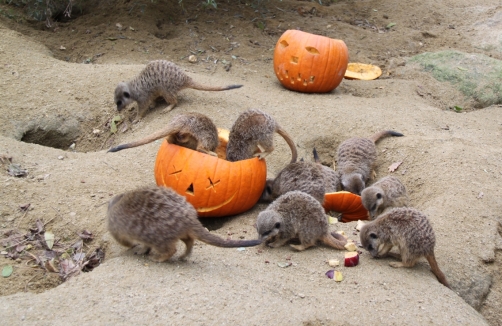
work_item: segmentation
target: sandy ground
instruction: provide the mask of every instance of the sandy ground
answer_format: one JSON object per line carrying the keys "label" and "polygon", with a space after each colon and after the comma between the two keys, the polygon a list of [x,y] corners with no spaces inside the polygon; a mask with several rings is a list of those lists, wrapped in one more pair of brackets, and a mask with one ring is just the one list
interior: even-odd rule
{"label": "sandy ground", "polygon": [[[14,11],[14,18],[3,15],[0,22],[1,102],[0,151],[28,170],[28,177],[16,178],[2,173],[0,192],[0,226],[2,231],[31,228],[37,219],[51,222],[46,226],[62,241],[73,242],[82,229],[90,230],[97,236],[88,249],[100,246],[106,251],[106,261],[91,273],[84,273],[61,285],[57,275],[28,267],[24,258],[19,263],[0,256],[0,266],[14,265],[14,274],[0,280],[0,315],[11,324],[113,323],[166,324],[357,324],[368,322],[379,324],[481,324],[500,325],[502,292],[501,267],[502,158],[502,122],[500,105],[456,114],[448,107],[470,102],[449,84],[440,83],[406,63],[407,58],[420,52],[453,49],[471,53],[482,53],[501,60],[502,10],[500,1],[485,0],[475,5],[467,1],[340,1],[329,6],[289,0],[280,2],[223,4],[211,11],[186,1],[184,14],[175,3],[163,2],[154,7],[149,1],[120,4],[115,9],[109,2],[87,9],[73,20],[47,27],[23,20],[21,11]],[[241,110],[257,107],[269,112],[296,140],[301,158],[310,159],[313,145],[319,150],[323,162],[332,163],[337,146],[350,136],[368,136],[382,129],[400,130],[406,137],[382,140],[378,145],[377,177],[388,175],[388,166],[397,161],[404,162],[395,173],[406,185],[413,205],[427,214],[437,234],[436,257],[452,286],[452,291],[438,283],[424,260],[412,269],[392,269],[388,259],[372,259],[363,252],[359,267],[339,268],[346,278],[339,284],[325,277],[327,258],[342,259],[343,252],[321,246],[299,253],[288,247],[272,249],[263,246],[241,250],[215,248],[198,242],[189,260],[155,264],[120,247],[106,232],[106,203],[112,195],[153,183],[153,165],[160,142],[113,154],[104,153],[110,145],[134,140],[163,127],[171,117],[181,112],[196,111],[210,116],[218,126],[229,128]],[[345,80],[330,94],[300,94],[283,89],[275,78],[272,68],[273,47],[279,35],[290,27],[345,40],[352,60],[380,65],[385,74],[378,80],[367,82]],[[161,103],[137,124],[131,123],[135,111],[127,111],[117,134],[110,137],[108,122],[116,113],[112,94],[117,83],[137,75],[148,60],[169,59],[183,67],[195,80],[208,84],[245,84],[243,88],[226,92],[181,91],[179,106],[165,114]],[[255,238],[254,220],[265,205],[259,205],[242,215],[220,219],[206,219],[202,222],[217,235],[234,238]],[[276,149],[266,160],[271,177],[287,164],[291,153],[282,138],[276,137]],[[342,229],[355,240],[354,223],[332,225],[332,229]],[[186,58],[195,52],[199,62],[191,65]],[[31,203],[28,213],[20,212],[18,206]],[[279,262],[293,262],[289,268],[278,267]],[[389,30],[385,28],[391,21],[397,24]],[[2,13],[13,8],[2,5]],[[232,61],[229,72],[223,67]],[[117,22],[126,28],[119,31]],[[74,142],[75,150],[67,149]]]}

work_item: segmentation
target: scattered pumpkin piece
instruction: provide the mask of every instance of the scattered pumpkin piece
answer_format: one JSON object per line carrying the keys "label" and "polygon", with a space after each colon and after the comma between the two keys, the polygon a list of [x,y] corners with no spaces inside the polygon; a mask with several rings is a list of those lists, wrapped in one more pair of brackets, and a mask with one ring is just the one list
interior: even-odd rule
{"label": "scattered pumpkin piece", "polygon": [[357,246],[352,242],[348,242],[344,247],[345,247],[345,249],[351,252],[355,251],[357,250]]}
{"label": "scattered pumpkin piece", "polygon": [[358,63],[349,63],[344,77],[348,79],[367,80],[372,80],[376,79],[381,76],[382,72],[378,66],[368,64]]}
{"label": "scattered pumpkin piece", "polygon": [[334,278],[336,282],[341,282],[343,280],[343,276],[341,272],[339,271],[335,271],[334,274]]}
{"label": "scattered pumpkin piece", "polygon": [[344,266],[347,267],[353,267],[359,264],[359,255],[357,251],[353,251],[351,252],[346,252],[345,255]]}

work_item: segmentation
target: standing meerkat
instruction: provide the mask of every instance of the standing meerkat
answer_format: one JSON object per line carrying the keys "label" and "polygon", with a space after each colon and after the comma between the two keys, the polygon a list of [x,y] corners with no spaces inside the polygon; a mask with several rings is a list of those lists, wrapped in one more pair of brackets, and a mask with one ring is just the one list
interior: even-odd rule
{"label": "standing meerkat", "polygon": [[370,219],[373,220],[377,218],[382,213],[389,209],[397,207],[405,207],[409,206],[409,199],[407,193],[406,188],[397,177],[392,176],[388,176],[379,180],[371,186],[364,189],[361,194],[362,205],[369,211]]}
{"label": "standing meerkat", "polygon": [[242,85],[216,86],[207,86],[197,83],[182,70],[172,62],[164,60],[158,60],[149,62],[146,66],[136,77],[129,81],[119,83],[115,90],[115,103],[119,112],[135,100],[138,104],[138,114],[141,119],[145,116],[149,108],[155,101],[158,97],[163,97],[169,105],[165,111],[171,111],[177,104],[177,93],[181,90],[187,88],[208,91],[223,91],[242,87]]}
{"label": "standing meerkat", "polygon": [[439,268],[434,254],[435,240],[435,234],[426,216],[418,210],[412,208],[402,207],[400,208],[395,208],[380,216],[375,220],[365,224],[361,229],[360,238],[363,247],[374,257],[385,257],[394,246],[398,247],[401,255],[392,255],[402,260],[402,262],[390,262],[390,266],[397,268],[404,267],[413,267],[419,259],[423,256],[427,259],[432,271],[437,278],[439,282],[448,287],[449,285],[445,276]]}
{"label": "standing meerkat", "polygon": [[303,161],[299,161],[294,163],[290,163],[282,170],[278,174],[275,179],[267,179],[265,188],[261,196],[261,201],[267,202],[271,202],[275,199],[288,192],[296,190],[304,192],[310,195],[320,202],[321,204],[324,203],[325,185],[323,175],[318,164],[311,162]]}
{"label": "standing meerkat", "polygon": [[182,240],[186,246],[186,250],[181,259],[190,255],[195,239],[199,240],[211,245],[221,247],[241,247],[256,246],[262,242],[258,240],[225,240],[211,233],[204,228],[198,219],[196,210],[186,199],[169,188],[163,187],[148,187],[143,189],[130,191],[116,196],[109,202],[107,215],[108,223],[108,229],[114,238],[123,246],[130,247],[136,244],[141,244],[140,250],[136,252],[140,254],[146,253],[152,249],[153,253],[151,257],[152,261],[161,262],[166,261],[175,254],[177,241]]}
{"label": "standing meerkat", "polygon": [[341,180],[341,175],[340,171],[336,171],[327,166],[321,164],[321,162],[317,152],[314,147],[313,152],[314,160],[319,166],[321,170],[323,177],[325,185],[325,193],[329,193],[341,191],[342,189],[341,183],[340,178]]}
{"label": "standing meerkat", "polygon": [[297,250],[302,251],[314,245],[319,241],[336,249],[344,250],[344,246],[347,242],[345,238],[338,234],[329,232],[329,227],[324,210],[319,201],[304,192],[298,191],[290,191],[277,199],[258,215],[256,225],[260,240],[267,242],[269,246],[275,248],[283,245],[290,240],[298,238],[301,245],[290,245]]}
{"label": "standing meerkat", "polygon": [[211,119],[204,115],[199,113],[192,112],[176,116],[170,121],[165,129],[156,132],[140,140],[114,147],[108,150],[108,152],[116,152],[121,150],[139,146],[149,143],[161,138],[167,137],[167,142],[213,155],[217,155],[214,152],[219,143],[218,133],[217,128],[214,124]]}
{"label": "standing meerkat", "polygon": [[[240,114],[234,123],[230,131],[227,147],[227,161],[238,161],[248,159],[257,156],[262,159],[272,152],[274,148],[273,143],[273,134],[276,132],[283,137],[290,147],[292,154],[292,163],[296,162],[297,158],[297,150],[293,140],[285,130],[281,128],[277,122],[268,114],[258,109],[250,109]],[[261,152],[257,153],[258,148]]]}
{"label": "standing meerkat", "polygon": [[368,180],[377,158],[376,143],[379,139],[390,136],[403,136],[403,134],[390,130],[378,132],[369,138],[351,138],[341,143],[337,152],[337,161],[338,169],[341,173],[341,181],[343,189],[358,195],[360,195]]}

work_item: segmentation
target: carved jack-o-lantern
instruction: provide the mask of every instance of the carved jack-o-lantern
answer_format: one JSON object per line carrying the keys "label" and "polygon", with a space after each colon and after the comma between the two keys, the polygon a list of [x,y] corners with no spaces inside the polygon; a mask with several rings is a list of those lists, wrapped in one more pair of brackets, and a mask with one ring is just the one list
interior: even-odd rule
{"label": "carved jack-o-lantern", "polygon": [[[178,193],[184,196],[197,210],[199,217],[218,217],[238,214],[248,210],[256,204],[262,194],[266,181],[266,162],[257,158],[234,162],[230,162],[220,158],[182,147],[163,141],[157,155],[155,166],[155,176],[157,185],[170,187]],[[220,141],[224,145],[228,139],[221,139],[225,131],[220,130]]]}
{"label": "carved jack-o-lantern", "polygon": [[276,45],[274,53],[274,70],[277,77],[283,86],[289,89],[302,92],[315,93],[329,92],[338,86],[343,79],[348,63],[348,51],[347,47],[343,41],[295,30],[286,30],[279,39]]}
{"label": "carved jack-o-lantern", "polygon": [[325,194],[325,198],[324,207],[326,211],[334,211],[342,213],[342,222],[348,222],[360,220],[367,220],[369,215],[367,211],[362,204],[361,197],[352,193],[345,191],[338,192],[330,193]]}

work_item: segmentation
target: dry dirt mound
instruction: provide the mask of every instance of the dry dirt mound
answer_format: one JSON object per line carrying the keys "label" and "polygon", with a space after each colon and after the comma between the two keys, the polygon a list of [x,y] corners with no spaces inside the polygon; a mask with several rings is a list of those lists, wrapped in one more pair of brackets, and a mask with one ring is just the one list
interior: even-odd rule
{"label": "dry dirt mound", "polygon": [[[6,154],[28,171],[26,179],[4,175],[0,189],[1,228],[29,228],[37,219],[52,220],[50,227],[57,238],[67,239],[83,229],[91,229],[107,252],[107,261],[93,272],[79,276],[61,286],[41,294],[19,293],[26,290],[41,292],[55,285],[48,274],[33,272],[23,264],[0,258],[0,265],[13,264],[14,274],[0,281],[0,308],[6,322],[45,320],[55,325],[80,320],[95,322],[181,323],[188,320],[194,323],[268,324],[273,323],[328,323],[357,324],[364,322],[394,324],[439,323],[485,324],[482,316],[464,302],[482,311],[494,326],[500,318],[500,278],[494,276],[500,267],[500,229],[502,162],[500,106],[464,113],[444,110],[458,92],[416,72],[416,80],[391,78],[401,61],[397,47],[380,59],[376,52],[366,51],[361,36],[378,36],[383,48],[392,44],[391,32],[379,33],[364,23],[348,24],[336,16],[355,22],[362,12],[367,20],[376,10],[400,13],[373,3],[354,2],[355,11],[346,3],[318,9],[322,16],[302,16],[293,10],[298,3],[284,1],[285,18],[267,18],[267,31],[280,31],[287,22],[301,27],[334,25],[348,39],[358,61],[376,60],[389,73],[386,78],[370,82],[344,81],[336,91],[328,94],[301,94],[284,90],[274,78],[270,65],[275,36],[249,27],[249,21],[231,16],[238,10],[247,19],[253,11],[237,5],[219,13],[230,24],[211,31],[208,17],[216,17],[215,12],[200,12],[201,16],[185,30],[165,21],[159,25],[174,30],[168,42],[144,28],[124,39],[118,38],[112,47],[106,38],[79,49],[98,51],[98,46],[107,47],[107,54],[96,58],[97,64],[81,64],[76,43],[69,47],[74,63],[61,61],[56,38],[47,38],[52,51],[6,26],[0,26],[0,57],[3,82],[0,130],[0,154]],[[229,128],[239,113],[253,106],[270,112],[295,139],[302,157],[310,160],[312,147],[316,146],[324,162],[332,162],[337,145],[351,136],[368,136],[382,129],[394,129],[406,135],[380,141],[377,177],[389,174],[387,167],[398,160],[403,162],[396,173],[408,189],[413,205],[428,214],[437,235],[436,256],[454,291],[441,287],[424,261],[412,269],[394,269],[388,266],[389,259],[375,260],[364,253],[357,268],[341,268],[346,280],[338,284],[326,278],[327,258],[340,258],[344,253],[319,246],[298,254],[288,247],[276,249],[254,248],[243,251],[219,249],[198,243],[189,261],[152,264],[147,259],[126,254],[107,234],[104,220],[107,200],[114,194],[154,182],[153,168],[158,142],[114,154],[104,154],[109,144],[134,140],[162,127],[174,114],[193,110],[211,116],[218,126]],[[210,48],[207,40],[222,42],[209,59],[186,69],[194,79],[209,84],[245,84],[241,89],[221,93],[187,90],[180,92],[180,104],[166,115],[160,108],[151,111],[141,123],[131,124],[132,111],[123,116],[127,129],[110,138],[107,122],[116,114],[112,97],[116,83],[136,75],[146,61],[167,56],[186,68],[189,64],[180,59],[191,49]],[[252,225],[263,205],[258,207],[240,216],[205,223],[219,236],[254,238],[256,234]],[[271,176],[289,161],[290,150],[280,138],[276,138],[276,150],[266,159]],[[111,12],[112,25],[92,25],[107,37],[117,34],[114,20],[121,19],[123,26],[148,26],[145,18],[137,20]],[[437,27],[434,19],[453,21],[444,4],[432,3],[431,23],[420,20],[424,30],[451,30],[446,26]],[[84,16],[82,25],[60,25],[61,32],[70,40],[71,28],[82,36],[93,18]],[[60,139],[58,146],[43,142],[43,146],[21,141],[27,134],[39,139]],[[232,53],[239,57],[228,73],[214,57],[232,61]],[[472,51],[468,41],[459,37],[459,50]],[[344,229],[354,240],[353,223],[334,227]],[[18,206],[31,202],[29,213],[18,212]],[[33,36],[48,35],[21,27],[22,32]],[[141,46],[152,51],[126,56]],[[389,20],[379,16],[373,20],[379,27]],[[231,38],[217,33],[226,29],[233,30]],[[289,268],[279,268],[277,262],[293,262]],[[461,3],[451,12],[467,11]],[[238,42],[229,53],[222,54],[233,42]],[[335,12],[335,8],[347,10],[346,16]],[[399,31],[398,44],[407,44]],[[483,18],[495,13],[482,9]],[[65,149],[73,142],[77,152]],[[407,25],[402,15],[395,22]],[[435,44],[436,38],[420,35]],[[138,65],[115,64],[132,62]]]}

